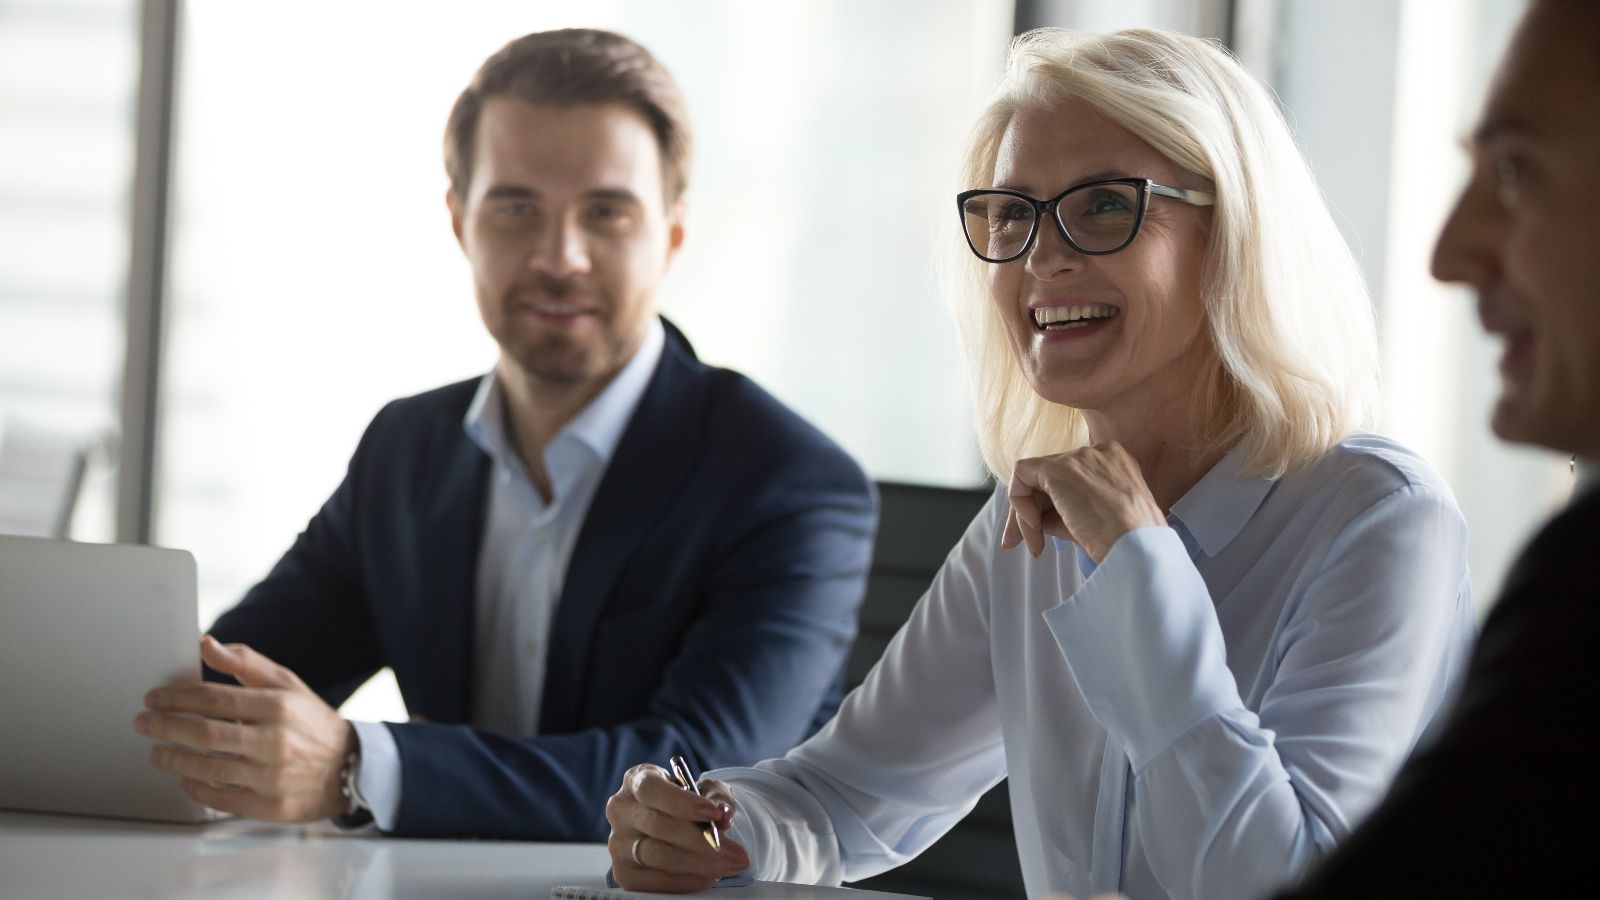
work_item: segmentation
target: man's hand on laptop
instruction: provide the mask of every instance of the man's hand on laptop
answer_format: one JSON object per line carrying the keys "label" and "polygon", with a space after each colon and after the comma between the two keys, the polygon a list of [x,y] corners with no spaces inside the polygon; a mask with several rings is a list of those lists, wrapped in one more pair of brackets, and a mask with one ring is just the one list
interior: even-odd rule
{"label": "man's hand on laptop", "polygon": [[347,802],[341,794],[341,771],[358,742],[353,728],[291,671],[241,643],[224,645],[207,634],[201,640],[201,656],[208,667],[238,679],[240,686],[210,683],[156,688],[146,695],[146,709],[135,718],[135,729],[158,742],[149,753],[154,766],[180,776],[182,789],[198,802],[221,811],[259,820],[294,822],[329,818],[345,812]]}

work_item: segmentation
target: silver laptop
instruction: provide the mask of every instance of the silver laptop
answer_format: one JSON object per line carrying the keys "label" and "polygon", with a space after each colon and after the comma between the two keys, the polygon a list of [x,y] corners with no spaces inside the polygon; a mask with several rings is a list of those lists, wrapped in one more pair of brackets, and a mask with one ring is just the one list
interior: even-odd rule
{"label": "silver laptop", "polygon": [[131,545],[103,545],[0,535],[0,808],[183,822],[210,821],[211,815],[180,790],[176,776],[155,769],[147,760],[151,741],[135,733],[131,724],[148,690],[162,684],[197,682],[200,678],[196,567],[188,552]]}

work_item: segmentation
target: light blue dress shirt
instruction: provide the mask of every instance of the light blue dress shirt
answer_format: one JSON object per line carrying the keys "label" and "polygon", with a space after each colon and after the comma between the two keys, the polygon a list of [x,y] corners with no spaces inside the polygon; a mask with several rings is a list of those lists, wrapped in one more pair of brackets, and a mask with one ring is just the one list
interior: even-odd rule
{"label": "light blue dress shirt", "polygon": [[[508,436],[503,390],[494,372],[485,375],[464,419],[463,428],[491,459],[486,519],[476,578],[472,725],[518,738],[536,735],[544,680],[548,633],[577,537],[611,457],[648,385],[663,351],[665,336],[660,320],[653,318],[639,350],[611,381],[545,448],[544,465],[553,489],[549,503],[541,497]],[[362,752],[357,787],[379,830],[392,830],[400,806],[402,778],[400,758],[394,738],[382,723],[353,722]]]}
{"label": "light blue dress shirt", "polygon": [[1343,837],[1374,804],[1465,666],[1474,623],[1466,565],[1467,530],[1447,486],[1419,457],[1385,438],[1363,435],[1344,440],[1313,467],[1273,481],[1240,474],[1237,453],[1229,454],[1172,507],[1168,527],[1141,527],[1121,537],[1097,568],[1069,541],[1050,543],[1041,559],[998,549],[1007,506],[1002,486],[967,531],[884,656],[825,729],[780,760],[708,773],[731,784],[740,807],[731,833],[750,850],[755,877],[818,883],[863,879],[913,858],[966,814],[982,793],[1006,775],[1027,892],[1122,890],[1134,898],[1251,898],[1291,879]]}

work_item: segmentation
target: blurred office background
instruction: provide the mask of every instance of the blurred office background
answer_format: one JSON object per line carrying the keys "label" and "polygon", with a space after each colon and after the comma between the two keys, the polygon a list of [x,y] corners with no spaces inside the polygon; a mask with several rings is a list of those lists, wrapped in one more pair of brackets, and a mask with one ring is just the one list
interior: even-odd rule
{"label": "blurred office background", "polygon": [[[955,159],[969,122],[997,78],[1009,35],[1043,23],[1098,29],[1156,23],[1224,40],[1275,90],[1369,279],[1383,327],[1389,432],[1421,451],[1450,479],[1471,526],[1474,591],[1491,598],[1515,549],[1570,488],[1565,460],[1498,444],[1485,426],[1496,383],[1493,344],[1478,331],[1469,297],[1428,278],[1428,252],[1468,163],[1459,145],[1521,0],[792,0],[456,0],[452,3],[363,0],[0,0],[0,430],[54,434],[82,449],[89,466],[70,534],[80,539],[145,541],[192,550],[199,561],[202,619],[207,623],[268,569],[339,480],[361,430],[383,401],[487,371],[495,355],[472,304],[469,273],[448,229],[439,146],[447,110],[482,59],[513,36],[573,24],[615,28],[644,42],[677,74],[689,99],[698,142],[689,237],[661,304],[708,361],[744,370],[834,436],[877,478],[962,487],[981,481],[954,338],[935,281],[935,257],[964,249],[935,246],[935,218],[951,214]],[[403,715],[382,686],[358,700],[366,715]]]}

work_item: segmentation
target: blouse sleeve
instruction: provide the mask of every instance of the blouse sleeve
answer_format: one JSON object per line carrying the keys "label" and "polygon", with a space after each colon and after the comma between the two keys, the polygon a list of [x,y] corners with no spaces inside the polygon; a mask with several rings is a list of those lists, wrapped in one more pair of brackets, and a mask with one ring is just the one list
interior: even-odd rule
{"label": "blouse sleeve", "polygon": [[[1247,709],[1234,678],[1213,599],[1177,533],[1169,527],[1141,528],[1123,536],[1077,592],[1045,617],[1096,718],[1129,757],[1142,846],[1154,874],[1172,897],[1258,897],[1293,877],[1342,838],[1379,797],[1438,702],[1440,676],[1451,663],[1466,600],[1465,525],[1451,500],[1428,488],[1410,484],[1383,497],[1339,530],[1308,572],[1284,573],[1280,583],[1294,595],[1283,607],[1284,621],[1256,623],[1279,632],[1258,714]],[[1234,593],[1229,603],[1250,602],[1249,595]]]}
{"label": "blouse sleeve", "polygon": [[847,697],[836,717],[814,736],[783,757],[748,768],[720,769],[709,774],[730,784],[739,807],[731,834],[749,850],[755,878],[825,884],[868,877],[903,863],[928,847],[967,813],[983,793],[1005,776],[1005,764],[989,649],[988,582],[1001,509],[993,498],[949,555],[930,588],[862,684]]}

